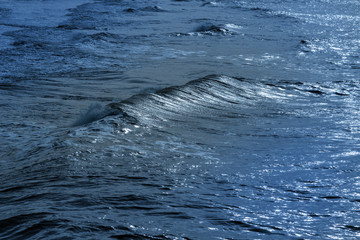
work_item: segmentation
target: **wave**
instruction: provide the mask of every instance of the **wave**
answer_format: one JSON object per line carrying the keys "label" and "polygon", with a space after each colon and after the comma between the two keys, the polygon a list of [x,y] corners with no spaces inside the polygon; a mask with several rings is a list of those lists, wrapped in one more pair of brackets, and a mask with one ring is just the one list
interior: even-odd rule
{"label": "wave", "polygon": [[223,111],[223,107],[229,105],[235,105],[241,103],[242,99],[250,97],[245,88],[241,89],[238,85],[241,79],[231,78],[223,76],[211,75],[200,79],[191,81],[182,86],[175,86],[166,88],[151,94],[144,94],[136,95],[119,103],[113,103],[108,106],[110,107],[125,112],[138,119],[151,120],[178,119],[185,116],[189,117],[204,116],[205,113],[210,115],[210,112]]}
{"label": "wave", "polygon": [[166,121],[171,120],[180,121],[191,118],[217,118],[225,115],[230,116],[232,112],[235,115],[247,106],[266,99],[281,100],[288,97],[277,87],[254,82],[241,78],[230,77],[222,75],[210,75],[203,78],[191,81],[182,86],[175,86],[166,88],[153,93],[139,94],[131,97],[118,103],[112,103],[102,108],[98,106],[91,106],[88,111],[79,118],[74,125],[79,125],[88,123],[94,120],[98,120],[104,117],[117,114],[131,122],[138,122],[153,123],[157,121]]}
{"label": "wave", "polygon": [[99,105],[91,105],[87,111],[80,116],[78,120],[73,124],[76,126],[85,124],[110,116],[118,116],[133,124],[138,123],[144,123],[165,122],[170,120],[179,121],[185,121],[196,118],[217,120],[217,118],[243,116],[247,115],[246,109],[253,108],[257,104],[266,104],[273,105],[277,103],[291,104],[290,100],[297,96],[311,96],[318,97],[331,95],[332,96],[348,96],[349,93],[342,88],[342,84],[328,86],[325,84],[312,84],[300,82],[286,81],[269,82],[222,75],[210,75],[189,82],[184,85],[168,87],[155,92],[138,94],[131,97],[120,102],[111,103],[103,107]]}

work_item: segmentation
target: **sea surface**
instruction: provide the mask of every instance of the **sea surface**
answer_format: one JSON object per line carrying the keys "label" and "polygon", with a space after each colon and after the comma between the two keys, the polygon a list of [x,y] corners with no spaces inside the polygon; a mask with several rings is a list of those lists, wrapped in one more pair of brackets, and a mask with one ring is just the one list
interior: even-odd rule
{"label": "sea surface", "polygon": [[0,239],[156,239],[193,240],[230,239],[360,239],[360,0],[354,0],[63,0],[0,0]]}

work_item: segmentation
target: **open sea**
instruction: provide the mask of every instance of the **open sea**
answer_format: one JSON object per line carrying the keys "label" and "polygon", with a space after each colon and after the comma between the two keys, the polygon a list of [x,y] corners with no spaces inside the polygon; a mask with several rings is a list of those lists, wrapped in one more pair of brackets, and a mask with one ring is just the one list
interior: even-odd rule
{"label": "open sea", "polygon": [[290,239],[360,239],[360,0],[83,0],[0,0],[0,239],[56,239],[60,240],[107,239],[135,240]]}

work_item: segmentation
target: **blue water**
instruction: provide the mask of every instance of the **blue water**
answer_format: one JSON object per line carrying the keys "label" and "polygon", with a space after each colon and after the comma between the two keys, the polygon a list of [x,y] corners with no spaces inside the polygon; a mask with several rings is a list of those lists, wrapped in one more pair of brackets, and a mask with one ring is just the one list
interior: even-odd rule
{"label": "blue water", "polygon": [[360,2],[356,0],[265,1],[207,0],[160,1],[72,0],[0,0],[0,239],[360,239],[360,123],[359,118],[360,100]]}

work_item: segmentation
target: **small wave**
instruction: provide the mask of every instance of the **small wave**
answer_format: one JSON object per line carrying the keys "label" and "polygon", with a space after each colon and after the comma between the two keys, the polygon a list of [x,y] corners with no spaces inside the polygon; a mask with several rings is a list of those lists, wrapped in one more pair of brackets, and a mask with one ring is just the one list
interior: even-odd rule
{"label": "small wave", "polygon": [[226,35],[234,35],[238,33],[237,31],[242,27],[235,24],[216,25],[214,24],[208,23],[199,26],[195,28],[192,32],[186,33],[176,33],[173,35],[178,36],[207,36]]}
{"label": "small wave", "polygon": [[221,34],[225,35],[229,34],[233,34],[233,32],[224,26],[211,24],[206,24],[198,27],[194,30],[194,32],[199,33],[206,35],[214,35]]}
{"label": "small wave", "polygon": [[[280,228],[271,226],[263,226],[259,227],[253,224],[237,220],[217,220],[213,222],[213,223],[217,225],[221,225],[226,227],[239,228],[244,228],[248,229],[248,231],[260,233],[270,235],[284,235],[284,234],[280,232],[276,232],[273,230],[281,230]],[[269,228],[269,230],[268,230],[263,227]]]}
{"label": "small wave", "polygon": [[267,13],[271,12],[271,9],[258,7],[252,7],[248,9],[252,11],[257,11],[265,13]]}
{"label": "small wave", "polygon": [[50,44],[46,42],[30,41],[18,40],[20,41],[16,41],[11,44],[15,47],[22,47],[34,49],[45,49],[47,45],[51,45]]}
{"label": "small wave", "polygon": [[202,7],[206,6],[217,7],[222,5],[222,3],[211,1],[212,2],[207,2],[201,5]]}
{"label": "small wave", "polygon": [[228,31],[228,30],[219,26],[214,25],[210,24],[206,24],[206,25],[199,26],[199,27],[195,29],[195,32],[217,32]]}
{"label": "small wave", "polygon": [[132,7],[124,9],[123,12],[129,13],[146,12],[166,12],[168,11],[159,6],[147,6],[149,7],[139,8],[132,8]]}
{"label": "small wave", "polygon": [[117,40],[118,38],[119,40],[119,35],[107,32],[97,32],[99,33],[89,34],[78,34],[73,37],[73,40],[84,43],[88,42],[97,41],[112,42]]}
{"label": "small wave", "polygon": [[142,11],[153,12],[166,12],[166,10],[158,6],[148,6],[150,7],[146,7],[141,9]]}
{"label": "small wave", "polygon": [[58,29],[73,30],[81,29],[84,30],[93,30],[97,29],[98,25],[98,20],[93,17],[89,16],[77,16],[79,17],[74,17],[67,21],[57,26]]}
{"label": "small wave", "polygon": [[351,231],[360,232],[360,225],[356,226],[350,225],[345,225],[345,228],[351,230]]}
{"label": "small wave", "polygon": [[239,30],[244,28],[242,26],[230,23],[229,24],[225,24],[225,27],[230,29]]}

